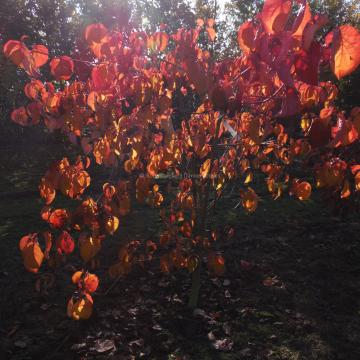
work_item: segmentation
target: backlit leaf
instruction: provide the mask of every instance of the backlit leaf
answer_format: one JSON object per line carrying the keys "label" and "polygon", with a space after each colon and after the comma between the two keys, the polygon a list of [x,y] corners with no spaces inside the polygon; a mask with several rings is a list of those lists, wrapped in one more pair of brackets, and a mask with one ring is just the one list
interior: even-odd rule
{"label": "backlit leaf", "polygon": [[342,25],[334,31],[334,35],[332,40],[331,61],[331,66],[332,70],[338,79],[340,79],[350,74],[357,69],[360,63],[360,32],[355,28],[349,25]]}
{"label": "backlit leaf", "polygon": [[70,57],[66,56],[60,56],[62,57],[52,59],[50,63],[51,74],[55,77],[56,80],[69,80],[71,77],[74,71],[74,65],[73,61]]}
{"label": "backlit leaf", "polygon": [[74,297],[72,297],[69,301],[67,307],[67,313],[69,317],[75,320],[84,320],[89,319],[91,315],[93,310],[93,302],[92,297],[88,294],[84,294],[79,297],[80,298]]}
{"label": "backlit leaf", "polygon": [[66,231],[62,231],[62,232],[59,236],[56,241],[56,245],[58,253],[68,255],[72,253],[74,251],[75,245],[74,241],[70,234]]}
{"label": "backlit leaf", "polygon": [[262,11],[259,16],[263,24],[266,31],[270,34],[279,32],[283,30],[288,20],[290,13],[292,4],[292,0],[265,0],[264,5]]}

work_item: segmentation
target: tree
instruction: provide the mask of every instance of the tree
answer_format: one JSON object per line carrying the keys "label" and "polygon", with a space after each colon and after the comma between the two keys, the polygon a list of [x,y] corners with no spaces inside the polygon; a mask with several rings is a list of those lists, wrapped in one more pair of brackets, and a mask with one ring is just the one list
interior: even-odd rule
{"label": "tree", "polygon": [[[86,26],[84,37],[88,47],[86,58],[63,55],[52,58],[49,64],[53,82],[41,81],[41,69],[48,61],[48,48],[38,44],[28,48],[23,39],[8,41],[4,47],[4,54],[32,78],[24,89],[30,103],[13,110],[11,119],[24,127],[42,123],[51,131],[62,131],[82,153],[75,159],[64,158],[53,164],[41,179],[39,188],[44,204],[41,214],[45,227],[41,232],[24,236],[19,243],[26,269],[38,274],[46,259],[51,269],[64,261],[73,251],[79,251],[84,266],[71,277],[77,289],[68,305],[68,315],[75,319],[86,319],[91,315],[93,303],[91,295],[98,286],[98,277],[90,272],[92,264],[96,269],[96,257],[106,238],[112,238],[121,227],[121,217],[131,216],[132,200],[158,210],[162,226],[157,240],[132,240],[120,248],[117,262],[108,271],[115,278],[124,276],[135,266],[157,258],[162,272],[169,272],[174,268],[187,270],[193,276],[189,307],[197,306],[201,270],[206,262],[209,273],[220,277],[225,271],[224,257],[217,250],[218,239],[233,236],[231,229],[224,234],[218,234],[208,221],[208,212],[230,187],[237,190],[239,204],[248,213],[255,212],[260,198],[251,186],[254,177],[264,177],[271,197],[277,199],[287,193],[301,201],[309,200],[314,184],[338,204],[355,205],[360,187],[360,161],[357,149],[360,126],[360,108],[354,108],[349,117],[336,106],[337,87],[331,83],[319,81],[319,68],[329,67],[339,80],[356,70],[360,63],[360,34],[353,26],[343,25],[334,29],[320,42],[315,35],[328,21],[325,15],[313,16],[306,1],[300,2],[301,10],[294,14],[291,0],[267,0],[257,18],[240,25],[237,37],[242,55],[217,62],[204,42],[214,42],[216,32],[213,19],[198,19],[195,29],[181,28],[171,35],[157,27],[153,33],[131,28],[131,22],[113,31],[100,22]],[[90,193],[90,173],[98,165],[112,168],[110,177],[102,186],[101,194]],[[62,196],[73,199],[74,205],[67,208],[56,206],[56,200]],[[164,198],[168,178],[177,187]],[[174,115],[178,112],[179,123],[174,125]]]}
{"label": "tree", "polygon": [[190,6],[186,1],[166,0],[149,1],[137,0],[134,7],[134,18],[136,23],[141,24],[145,30],[152,32],[159,30],[160,25],[166,25],[165,30],[171,33],[180,28],[189,28],[194,26],[195,20],[194,14]]}

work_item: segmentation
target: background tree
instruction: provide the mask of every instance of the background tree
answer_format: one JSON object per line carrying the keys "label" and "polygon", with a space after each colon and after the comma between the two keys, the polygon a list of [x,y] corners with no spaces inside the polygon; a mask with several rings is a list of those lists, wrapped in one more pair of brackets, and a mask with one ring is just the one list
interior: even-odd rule
{"label": "background tree", "polygon": [[184,0],[179,1],[173,0],[155,0],[151,1],[141,0],[136,0],[132,2],[132,10],[134,22],[138,24],[145,30],[156,32],[161,24],[165,25],[164,30],[169,33],[173,33],[180,28],[189,28],[193,26],[195,22],[195,15],[188,1]]}
{"label": "background tree", "polygon": [[237,32],[240,25],[247,21],[251,20],[261,9],[263,4],[263,0],[244,1],[238,0],[226,2],[224,10],[223,20],[226,24],[223,30],[223,40],[225,44],[223,51],[223,56],[232,56],[239,53],[240,50],[237,45]]}

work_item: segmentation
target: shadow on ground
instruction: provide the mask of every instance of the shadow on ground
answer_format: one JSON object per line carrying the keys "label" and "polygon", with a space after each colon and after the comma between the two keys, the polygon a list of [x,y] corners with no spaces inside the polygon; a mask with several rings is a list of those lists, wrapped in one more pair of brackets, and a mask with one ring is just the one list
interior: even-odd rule
{"label": "shadow on ground", "polygon": [[[59,158],[59,149],[43,144],[35,151],[30,152],[26,147],[4,149],[1,156],[0,219],[0,287],[1,291],[0,348],[1,359],[215,359],[289,359],[354,360],[360,358],[360,320],[359,316],[360,282],[360,248],[358,238],[360,224],[355,217],[342,221],[321,209],[318,202],[300,203],[285,199],[274,202],[264,199],[255,215],[246,215],[239,209],[234,210],[231,198],[218,204],[212,221],[220,227],[227,222],[235,228],[235,235],[232,239],[219,243],[219,251],[223,251],[228,270],[223,278],[211,278],[204,270],[199,309],[193,313],[186,309],[189,279],[186,273],[160,274],[157,260],[143,268],[135,269],[129,276],[114,284],[107,275],[107,268],[115,259],[120,240],[107,241],[101,254],[98,272],[103,280],[95,300],[97,309],[89,321],[79,323],[66,319],[66,304],[71,291],[70,277],[75,268],[69,266],[58,272],[56,286],[47,292],[38,293],[34,288],[35,276],[24,271],[18,249],[18,241],[23,234],[36,231],[41,225],[38,213],[41,207],[36,189],[38,181],[51,160]],[[119,239],[155,236],[159,227],[156,216],[148,209],[136,208],[131,216],[124,219],[120,231]]]}

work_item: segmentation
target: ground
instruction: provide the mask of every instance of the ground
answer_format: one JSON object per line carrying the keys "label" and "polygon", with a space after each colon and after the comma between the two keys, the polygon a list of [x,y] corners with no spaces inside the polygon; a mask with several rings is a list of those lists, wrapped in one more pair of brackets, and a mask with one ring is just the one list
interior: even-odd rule
{"label": "ground", "polygon": [[[162,275],[157,260],[145,267],[136,269],[128,276],[115,283],[107,275],[107,267],[114,262],[119,244],[114,240],[106,242],[101,252],[99,273],[102,281],[95,299],[95,313],[89,321],[77,322],[66,318],[66,303],[73,289],[69,279],[75,268],[68,266],[57,274],[56,285],[46,293],[35,291],[35,276],[24,270],[18,247],[19,237],[40,228],[39,210],[41,206],[37,190],[38,181],[50,161],[62,157],[55,138],[47,143],[29,146],[24,142],[3,147],[1,152],[0,223],[0,295],[0,357],[5,360],[36,359],[219,359],[355,360],[360,358],[360,247],[358,238],[360,223],[355,215],[342,220],[324,208],[318,199],[302,203],[286,198],[273,202],[265,195],[255,214],[247,215],[239,208],[235,209],[231,198],[219,203],[213,216],[214,224],[227,223],[234,227],[235,237],[219,244],[219,250],[224,254],[227,270],[223,277],[211,278],[204,268],[199,308],[190,312],[186,306],[190,280],[185,272]],[[160,224],[148,209],[136,208],[131,216],[124,220],[120,229],[121,236],[141,238],[142,234],[155,234]]]}

